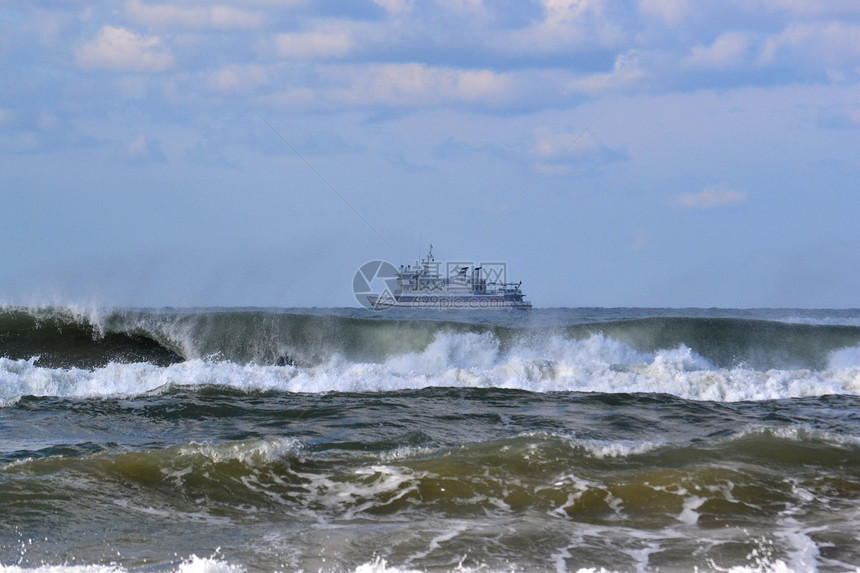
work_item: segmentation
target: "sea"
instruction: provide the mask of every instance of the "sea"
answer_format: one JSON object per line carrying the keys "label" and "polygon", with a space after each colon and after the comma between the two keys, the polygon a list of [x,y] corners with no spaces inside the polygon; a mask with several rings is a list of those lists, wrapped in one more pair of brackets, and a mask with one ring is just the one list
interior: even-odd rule
{"label": "sea", "polygon": [[569,308],[483,311],[373,310],[353,308],[255,308],[151,309],[0,306],[0,573],[213,572],[532,572],[835,572],[860,571],[860,310]]}

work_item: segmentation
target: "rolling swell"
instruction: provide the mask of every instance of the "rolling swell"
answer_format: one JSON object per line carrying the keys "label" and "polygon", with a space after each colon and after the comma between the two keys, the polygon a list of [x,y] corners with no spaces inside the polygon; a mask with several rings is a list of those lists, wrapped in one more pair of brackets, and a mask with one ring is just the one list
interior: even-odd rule
{"label": "rolling swell", "polygon": [[379,364],[394,357],[422,353],[442,337],[449,337],[448,347],[456,352],[467,336],[480,335],[496,344],[496,359],[506,361],[525,351],[553,360],[558,336],[574,341],[600,336],[620,343],[636,352],[648,354],[685,347],[719,368],[745,367],[763,371],[771,369],[825,369],[834,350],[860,346],[860,325],[792,323],[752,318],[641,316],[645,311],[630,308],[631,319],[596,322],[575,315],[559,317],[554,311],[494,316],[495,324],[469,320],[454,313],[403,316],[361,313],[351,309],[334,309],[322,314],[276,310],[106,310],[94,313],[82,313],[60,308],[0,308],[0,358],[34,360],[39,367],[96,369],[110,362],[125,363],[147,362],[161,367],[186,360],[227,361],[238,364],[289,365],[305,368],[328,364],[333,360]]}
{"label": "rolling swell", "polygon": [[648,317],[629,320],[583,324],[574,318],[545,324],[521,315],[512,315],[506,324],[490,324],[458,320],[460,316],[435,313],[414,318],[389,318],[375,314],[371,318],[345,315],[350,309],[333,309],[332,314],[316,315],[263,310],[239,311],[234,310],[166,313],[125,312],[111,314],[101,325],[108,332],[141,332],[186,359],[226,360],[241,364],[315,366],[328,363],[334,358],[361,363],[383,363],[391,357],[423,352],[441,336],[482,335],[497,341],[499,358],[515,354],[525,346],[533,349],[551,345],[547,342],[556,335],[578,341],[598,334],[622,343],[638,352],[651,354],[686,346],[718,368],[746,367],[758,370],[781,369],[826,369],[832,351],[860,345],[860,327],[855,325],[801,324],[759,319],[713,317]]}
{"label": "rolling swell", "polygon": [[718,367],[727,368],[742,366],[759,370],[804,368],[818,370],[827,368],[830,353],[835,350],[860,344],[860,330],[857,326],[801,324],[749,319],[725,318],[653,317],[592,325],[575,325],[568,328],[568,334],[579,339],[599,333],[629,345],[644,353],[686,346]]}
{"label": "rolling swell", "polygon": [[55,311],[34,313],[22,310],[0,311],[0,357],[27,360],[35,357],[35,365],[53,368],[66,368],[73,367],[91,369],[102,367],[111,362],[125,363],[146,362],[161,366],[165,366],[183,360],[177,353],[164,346],[143,331],[100,333],[93,323],[64,311]]}
{"label": "rolling swell", "polygon": [[422,351],[435,340],[439,332],[462,333],[490,332],[501,341],[510,340],[510,328],[453,322],[372,319],[330,314],[325,315],[297,314],[278,311],[214,311],[194,313],[159,314],[151,315],[130,313],[115,316],[109,323],[111,328],[144,327],[166,346],[178,348],[181,355],[188,359],[226,360],[240,364],[314,366],[326,363],[336,357],[354,362],[379,363],[391,356]]}

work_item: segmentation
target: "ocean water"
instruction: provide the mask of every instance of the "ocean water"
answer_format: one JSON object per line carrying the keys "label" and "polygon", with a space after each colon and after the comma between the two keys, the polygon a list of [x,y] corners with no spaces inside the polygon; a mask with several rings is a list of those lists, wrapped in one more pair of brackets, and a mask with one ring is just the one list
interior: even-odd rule
{"label": "ocean water", "polygon": [[529,311],[460,312],[370,311],[354,309],[180,309],[138,310],[0,307],[0,572],[471,571],[860,571],[860,310],[536,309]]}

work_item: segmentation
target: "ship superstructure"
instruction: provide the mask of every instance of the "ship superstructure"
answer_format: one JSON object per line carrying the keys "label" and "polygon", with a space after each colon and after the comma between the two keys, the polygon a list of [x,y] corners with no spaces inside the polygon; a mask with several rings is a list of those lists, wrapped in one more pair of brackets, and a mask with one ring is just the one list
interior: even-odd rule
{"label": "ship superstructure", "polygon": [[382,294],[369,297],[369,302],[375,308],[402,307],[440,309],[500,309],[504,308],[531,309],[532,303],[524,299],[521,283],[506,282],[506,265],[502,263],[476,263],[437,262],[432,253],[433,246],[431,244],[427,256],[415,265],[400,265],[396,275],[396,286]]}

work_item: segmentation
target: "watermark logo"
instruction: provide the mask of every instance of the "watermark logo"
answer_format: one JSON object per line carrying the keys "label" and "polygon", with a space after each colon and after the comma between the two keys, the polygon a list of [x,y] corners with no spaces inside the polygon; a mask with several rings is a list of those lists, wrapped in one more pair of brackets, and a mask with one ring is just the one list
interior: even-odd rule
{"label": "watermark logo", "polygon": [[437,309],[443,308],[458,309],[501,308],[511,305],[510,294],[519,290],[507,282],[507,264],[503,262],[448,261],[443,263],[430,258],[399,269],[387,261],[377,260],[364,263],[356,272],[353,279],[353,293],[359,304],[365,308],[373,310],[384,310],[394,306],[414,308]]}
{"label": "watermark logo", "polygon": [[353,279],[353,292],[356,299],[363,307],[374,310],[384,310],[396,304],[395,293],[398,288],[398,270],[390,262],[377,260],[364,263],[356,272]]}
{"label": "watermark logo", "polygon": [[452,279],[461,279],[466,278],[475,282],[480,281],[487,285],[505,285],[507,282],[507,263],[501,262],[450,261],[445,263],[446,276],[449,280],[449,285]]}

